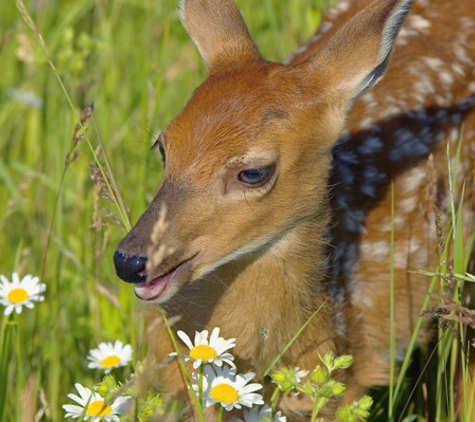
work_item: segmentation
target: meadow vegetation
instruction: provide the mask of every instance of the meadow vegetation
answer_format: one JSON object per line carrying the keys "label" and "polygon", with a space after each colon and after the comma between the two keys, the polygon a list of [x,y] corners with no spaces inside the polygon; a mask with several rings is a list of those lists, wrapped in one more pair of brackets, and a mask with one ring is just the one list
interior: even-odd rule
{"label": "meadow vegetation", "polygon": [[[0,241],[1,246],[0,273],[10,279],[13,272],[36,275],[46,285],[45,300],[19,314],[0,316],[0,421],[64,420],[63,405],[77,382],[90,387],[102,381],[102,372],[88,368],[87,353],[101,342],[120,340],[132,346],[135,363],[145,356],[143,311],[133,294],[132,287],[116,278],[112,260],[115,247],[152,198],[159,183],[162,170],[160,158],[150,147],[155,137],[183,106],[195,88],[205,78],[205,69],[196,50],[178,20],[175,0],[16,0],[6,0],[1,4],[0,23]],[[468,360],[471,347],[460,346],[466,339],[466,325],[475,324],[474,315],[457,308],[462,302],[464,284],[473,284],[473,279],[465,275],[473,237],[463,240],[455,205],[452,229],[444,228],[455,251],[454,265],[449,265],[442,254],[443,267],[424,271],[449,273],[444,278],[434,277],[434,283],[451,283],[452,289],[441,301],[440,314],[453,314],[456,318],[444,320],[453,330],[439,330],[438,347],[432,355],[421,355],[419,362],[432,361],[435,368],[418,379],[413,375],[401,382],[389,393],[385,390],[374,393],[378,398],[371,420],[399,420],[409,414],[409,420],[454,420],[456,413],[469,420],[474,411],[474,394]],[[259,1],[237,0],[258,46],[270,60],[281,60],[313,33],[328,0]],[[115,370],[115,379],[128,379],[134,370],[132,364]],[[454,278],[452,270],[465,277]],[[415,394],[409,397],[416,383]]]}

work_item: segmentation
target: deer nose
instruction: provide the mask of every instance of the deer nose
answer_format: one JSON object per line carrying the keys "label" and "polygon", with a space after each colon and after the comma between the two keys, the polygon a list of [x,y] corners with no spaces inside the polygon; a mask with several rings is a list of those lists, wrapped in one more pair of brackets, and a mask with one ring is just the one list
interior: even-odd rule
{"label": "deer nose", "polygon": [[114,262],[116,270],[116,274],[123,280],[130,283],[136,283],[140,282],[145,281],[146,277],[145,272],[145,265],[147,260],[147,256],[135,255],[130,256],[123,254],[118,248],[114,254]]}

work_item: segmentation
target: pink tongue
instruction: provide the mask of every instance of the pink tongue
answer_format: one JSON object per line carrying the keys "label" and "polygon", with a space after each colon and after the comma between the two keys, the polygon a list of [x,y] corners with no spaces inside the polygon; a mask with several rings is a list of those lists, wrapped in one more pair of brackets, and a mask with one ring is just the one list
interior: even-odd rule
{"label": "pink tongue", "polygon": [[167,273],[154,279],[150,281],[135,284],[134,288],[135,294],[138,298],[142,300],[149,301],[154,299],[160,296],[160,294],[164,291],[168,284],[169,278],[170,280],[171,273]]}

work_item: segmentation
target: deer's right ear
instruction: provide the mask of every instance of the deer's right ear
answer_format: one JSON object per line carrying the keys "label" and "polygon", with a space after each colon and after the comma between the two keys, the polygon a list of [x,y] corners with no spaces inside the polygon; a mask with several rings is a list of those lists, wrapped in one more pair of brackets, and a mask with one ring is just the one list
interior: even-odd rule
{"label": "deer's right ear", "polygon": [[300,67],[310,84],[317,84],[322,87],[322,80],[327,91],[342,107],[345,113],[353,102],[360,94],[373,86],[385,72],[394,42],[404,19],[409,10],[413,0],[380,0],[375,1],[357,14],[340,29],[328,43],[316,55],[300,65]]}
{"label": "deer's right ear", "polygon": [[238,65],[260,60],[261,56],[249,33],[245,23],[236,5],[234,0],[180,0],[180,16],[181,20],[198,49],[208,68],[210,74],[217,73]]}

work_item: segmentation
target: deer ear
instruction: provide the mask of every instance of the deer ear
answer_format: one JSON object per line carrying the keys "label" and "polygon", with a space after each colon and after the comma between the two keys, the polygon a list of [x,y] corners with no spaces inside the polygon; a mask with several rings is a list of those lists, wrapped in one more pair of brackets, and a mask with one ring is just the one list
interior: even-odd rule
{"label": "deer ear", "polygon": [[249,33],[245,23],[236,5],[234,0],[180,0],[180,18],[199,51],[208,68],[210,74],[219,72],[240,64],[260,60],[261,56]]}
{"label": "deer ear", "polygon": [[320,87],[324,84],[324,89],[341,102],[348,108],[361,93],[370,88],[378,81],[385,72],[395,40],[403,21],[409,10],[413,0],[381,0],[375,1],[348,21],[318,53],[300,65],[306,78]]}

